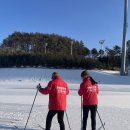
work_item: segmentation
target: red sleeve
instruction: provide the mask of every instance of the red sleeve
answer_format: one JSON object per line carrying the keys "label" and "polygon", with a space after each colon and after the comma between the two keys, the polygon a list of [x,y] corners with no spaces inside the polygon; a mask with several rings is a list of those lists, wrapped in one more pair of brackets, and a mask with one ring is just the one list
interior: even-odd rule
{"label": "red sleeve", "polygon": [[80,89],[78,91],[79,96],[82,96],[83,94],[83,83],[80,84]]}
{"label": "red sleeve", "polygon": [[40,93],[45,94],[49,94],[51,90],[51,81],[50,81],[47,86],[46,88],[41,88],[39,91]]}
{"label": "red sleeve", "polygon": [[96,86],[97,94],[99,94],[99,88],[97,83]]}
{"label": "red sleeve", "polygon": [[66,85],[66,95],[70,94],[69,93],[69,89],[67,83]]}

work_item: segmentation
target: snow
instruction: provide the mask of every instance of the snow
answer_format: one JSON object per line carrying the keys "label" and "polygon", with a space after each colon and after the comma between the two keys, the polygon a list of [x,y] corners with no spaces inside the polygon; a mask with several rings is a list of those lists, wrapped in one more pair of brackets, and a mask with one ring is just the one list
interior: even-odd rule
{"label": "snow", "polygon": [[[34,68],[1,68],[0,71],[0,130],[23,130],[27,120],[28,115],[32,105],[34,97],[36,93],[36,87],[40,82],[43,87],[46,86],[51,77],[51,72],[58,71],[69,85],[70,93],[67,98],[68,98],[67,109],[67,113],[70,123],[72,130],[80,130],[80,116],[81,118],[80,111],[81,111],[80,104],[80,98],[77,93],[78,88],[81,81],[80,74],[82,70],[71,69],[65,70],[67,69],[56,69]],[[98,110],[101,117],[105,125],[106,130],[130,130],[130,124],[129,126],[130,116],[130,102],[129,104],[130,98],[130,76],[120,76],[118,71],[96,70],[91,70],[90,73],[99,84],[100,93],[99,94],[99,101]],[[27,130],[41,130],[40,126],[45,127],[45,123],[46,117],[48,110],[48,95],[43,95],[39,93],[38,94],[27,126]],[[52,130],[58,130],[59,126],[55,117],[52,123]],[[69,130],[66,115],[64,116],[65,122],[66,130]],[[97,128],[101,126],[100,120],[97,115]],[[91,122],[89,117],[88,122],[88,129],[91,129]]]}

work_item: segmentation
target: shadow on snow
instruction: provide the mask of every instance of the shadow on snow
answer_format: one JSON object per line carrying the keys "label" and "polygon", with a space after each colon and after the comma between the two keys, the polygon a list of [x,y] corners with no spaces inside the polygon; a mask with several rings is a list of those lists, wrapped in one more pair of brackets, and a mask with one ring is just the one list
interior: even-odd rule
{"label": "shadow on snow", "polygon": [[[17,128],[14,126],[15,127],[11,126],[6,126],[0,125],[0,129],[9,130],[24,130],[24,128]],[[25,130],[35,130],[37,129],[32,129],[28,128]]]}

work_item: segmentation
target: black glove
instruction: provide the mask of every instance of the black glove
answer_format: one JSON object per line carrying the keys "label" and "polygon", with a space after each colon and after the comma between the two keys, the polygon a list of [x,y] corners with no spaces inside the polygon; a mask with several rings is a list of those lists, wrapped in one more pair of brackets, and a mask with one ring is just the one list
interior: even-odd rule
{"label": "black glove", "polygon": [[40,84],[38,84],[37,87],[38,90],[42,88]]}

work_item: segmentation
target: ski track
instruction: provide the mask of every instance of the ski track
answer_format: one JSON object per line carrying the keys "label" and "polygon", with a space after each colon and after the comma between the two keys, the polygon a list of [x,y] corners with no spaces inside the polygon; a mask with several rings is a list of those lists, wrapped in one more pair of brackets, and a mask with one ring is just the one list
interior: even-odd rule
{"label": "ski track", "polygon": [[[4,113],[2,108],[1,110],[0,108],[0,129],[5,130],[11,129],[13,130],[17,129],[14,127],[16,126],[21,130],[24,128],[28,114],[30,106],[28,105],[7,104],[3,104],[1,105],[4,109]],[[108,129],[115,130],[115,128],[119,130],[129,130],[130,128],[129,124],[130,118],[130,109],[126,109],[109,107],[100,107],[100,105],[98,109],[102,119],[105,123],[105,126],[106,130]],[[39,130],[41,129],[37,126],[40,124],[40,126],[45,127],[45,120],[47,112],[48,111],[46,106],[40,105],[35,105],[32,112],[29,122],[27,126],[27,130],[35,129]],[[69,105],[67,111],[67,112],[72,130],[80,130],[80,107],[78,106],[73,105]],[[53,121],[52,124],[52,130],[57,130],[58,127],[59,129],[59,126],[55,116]],[[101,126],[101,124],[99,119],[97,116],[97,128]],[[65,125],[67,130],[69,130],[68,124],[65,115]],[[88,129],[90,129],[90,118],[88,121]],[[15,111],[16,107],[17,109],[19,106],[19,110],[15,112],[13,112],[12,113],[12,109]]]}
{"label": "ski track", "polygon": [[[67,114],[69,119],[70,125],[72,130],[81,130],[80,116],[81,118],[80,109],[81,111],[80,104],[80,98],[77,93],[81,80],[79,75],[82,70],[74,70],[40,69],[29,68],[25,69],[18,69],[14,68],[12,69],[8,68],[6,69],[0,69],[0,130],[23,130],[26,123],[29,112],[36,92],[36,84],[40,83],[44,86],[46,86],[51,76],[50,74],[54,71],[58,71],[62,74],[64,79],[69,83],[70,93],[68,97]],[[99,87],[100,87],[99,99],[99,103],[98,110],[103,122],[105,122],[105,126],[106,130],[130,130],[130,124],[129,126],[130,116],[130,103],[129,105],[130,97],[130,83],[129,76],[127,77],[120,77],[116,71],[114,74],[108,73],[110,71],[96,71],[94,70],[90,72],[94,77],[97,81],[100,81]],[[28,124],[26,130],[43,130],[39,127],[45,127],[46,116],[48,111],[48,96],[45,96],[38,93]],[[55,116],[52,122],[52,130],[59,130],[59,127],[56,116]],[[66,115],[64,117],[65,122],[66,130],[69,130]],[[97,128],[101,127],[101,123],[97,114]],[[91,125],[90,116],[89,114],[88,125],[88,130],[91,130]],[[112,82],[112,84],[107,84]]]}

